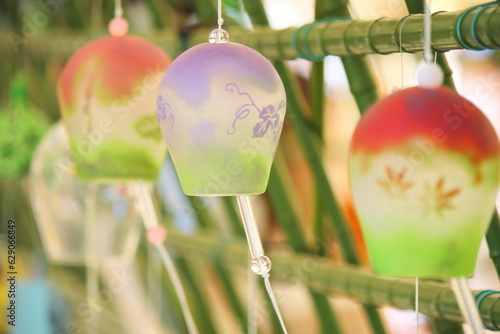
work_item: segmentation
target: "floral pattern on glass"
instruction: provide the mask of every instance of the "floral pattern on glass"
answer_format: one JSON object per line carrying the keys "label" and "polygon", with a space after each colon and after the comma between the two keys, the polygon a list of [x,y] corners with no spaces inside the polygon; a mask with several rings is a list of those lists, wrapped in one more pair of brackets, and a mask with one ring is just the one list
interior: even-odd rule
{"label": "floral pattern on glass", "polygon": [[[385,174],[383,178],[376,179],[378,183],[385,195],[394,200],[399,199],[404,200],[411,203],[409,208],[415,208],[426,216],[433,213],[443,220],[446,209],[451,211],[454,207],[452,203],[453,199],[460,193],[461,188],[446,189],[445,184],[445,177],[441,177],[433,184],[429,182],[425,182],[422,187],[416,187],[419,185],[414,182],[409,181],[406,175],[406,171],[396,172],[389,165],[385,169]],[[408,193],[411,188],[424,188],[418,193],[415,191]],[[415,193],[417,196],[410,196]]]}
{"label": "floral pattern on glass", "polygon": [[450,190],[445,190],[444,181],[444,177],[441,177],[434,186],[427,182],[424,187],[424,193],[418,197],[421,204],[425,215],[434,213],[441,218],[443,218],[443,213],[446,209],[450,210],[454,208],[452,204],[452,199],[460,193],[460,188],[455,188]]}
{"label": "floral pattern on glass", "polygon": [[175,121],[172,108],[171,108],[170,104],[165,101],[163,101],[163,99],[162,95],[159,95],[157,99],[157,115],[158,123],[160,123],[164,121],[166,121],[170,124],[169,131],[170,134],[173,134],[173,130],[175,122]]}
{"label": "floral pattern on glass", "polygon": [[232,93],[236,93],[239,95],[246,96],[249,102],[239,107],[235,114],[235,117],[232,123],[231,129],[227,129],[227,134],[232,135],[236,132],[236,123],[240,120],[247,118],[254,109],[257,112],[260,120],[253,128],[253,134],[252,138],[262,138],[268,131],[272,131],[275,143],[278,140],[282,129],[284,113],[286,105],[285,101],[280,102],[277,107],[269,105],[259,108],[248,93],[240,91],[239,87],[234,83],[229,83],[225,85],[225,90]]}
{"label": "floral pattern on glass", "polygon": [[391,167],[386,167],[385,171],[386,171],[385,177],[377,180],[378,183],[389,197],[397,199],[398,198],[406,198],[407,192],[413,185],[413,183],[406,180],[406,171],[397,172],[393,171]]}

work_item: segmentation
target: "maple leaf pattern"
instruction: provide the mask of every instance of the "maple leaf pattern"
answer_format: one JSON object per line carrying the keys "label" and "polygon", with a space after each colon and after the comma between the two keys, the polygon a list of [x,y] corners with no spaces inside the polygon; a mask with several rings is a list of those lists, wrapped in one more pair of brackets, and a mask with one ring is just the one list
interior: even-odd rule
{"label": "maple leaf pattern", "polygon": [[391,167],[386,167],[386,173],[384,179],[378,179],[377,181],[384,191],[389,197],[396,198],[405,198],[407,190],[409,190],[413,185],[413,183],[406,180],[406,171],[397,172],[393,171]]}
{"label": "maple leaf pattern", "polygon": [[428,183],[425,184],[424,193],[418,198],[423,206],[423,210],[425,214],[433,213],[437,214],[441,218],[443,218],[443,212],[448,209],[449,210],[454,208],[451,202],[455,196],[456,196],[461,192],[460,188],[456,188],[449,190],[445,190],[444,181],[444,177],[441,177],[434,186],[433,186]]}

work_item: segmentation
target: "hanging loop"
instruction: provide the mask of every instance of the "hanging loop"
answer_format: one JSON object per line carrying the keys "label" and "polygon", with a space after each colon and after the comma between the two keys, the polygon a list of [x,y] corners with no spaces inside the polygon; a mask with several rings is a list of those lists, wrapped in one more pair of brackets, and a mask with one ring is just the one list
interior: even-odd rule
{"label": "hanging loop", "polygon": [[[484,290],[478,292],[474,295],[474,299],[476,303],[478,310],[480,310],[481,305],[485,298],[491,295],[496,294],[500,294],[500,291],[492,290]],[[487,330],[492,331],[500,331],[498,328],[492,328],[483,323],[483,327]]]}
{"label": "hanging loop", "polygon": [[[470,8],[465,11],[458,17],[455,28],[455,34],[458,42],[463,48],[471,50],[479,51],[487,49],[491,49],[488,47],[478,39],[476,31],[477,22],[480,15],[486,10],[491,7],[500,5],[498,1],[489,2],[489,3],[481,4],[477,5]],[[479,48],[471,45],[466,42],[462,33],[462,25],[464,20],[467,15],[478,8],[480,8],[473,18],[470,26],[472,38],[477,45],[479,45]]]}

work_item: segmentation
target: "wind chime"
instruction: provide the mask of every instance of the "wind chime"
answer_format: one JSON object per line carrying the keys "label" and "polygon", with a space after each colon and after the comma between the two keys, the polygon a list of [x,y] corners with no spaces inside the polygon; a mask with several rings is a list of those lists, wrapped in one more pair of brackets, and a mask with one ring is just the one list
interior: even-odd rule
{"label": "wind chime", "polygon": [[251,256],[251,270],[263,278],[267,290],[283,329],[287,333],[269,281],[271,262],[264,252],[248,195],[256,195],[264,192],[268,182],[270,170],[282,128],[286,109],[286,99],[284,87],[279,76],[271,63],[256,51],[243,45],[230,42],[228,33],[222,29],[221,4],[219,0],[218,13],[218,27],[209,34],[209,42],[192,47],[176,58],[166,71],[161,82],[157,102],[157,114],[163,136],[168,147],[184,193],[193,196],[236,196],[242,217]]}
{"label": "wind chime", "polygon": [[115,0],[115,17],[108,26],[110,36],[103,37],[87,44],[71,57],[62,71],[57,88],[58,98],[63,121],[68,132],[72,157],[76,160],[76,174],[80,179],[95,183],[104,182],[108,183],[127,182],[133,183],[133,187],[147,232],[147,239],[157,249],[179,299],[189,333],[194,334],[198,333],[194,320],[190,312],[182,284],[173,262],[164,244],[166,237],[166,229],[159,224],[151,196],[152,182],[156,180],[167,153],[157,122],[155,111],[157,87],[162,75],[171,62],[170,58],[158,47],[140,38],[128,35],[128,22],[122,17],[123,13],[120,0]]}
{"label": "wind chime", "polygon": [[[140,215],[134,204],[136,196],[132,187],[128,184],[97,184],[80,181],[75,174],[74,164],[68,157],[69,146],[67,133],[62,122],[58,122],[50,130],[39,144],[33,156],[30,172],[30,199],[34,209],[35,217],[47,257],[51,262],[65,265],[108,266],[124,265],[130,262],[134,257],[140,234]],[[89,193],[98,198],[88,198]]]}
{"label": "wind chime", "polygon": [[442,86],[443,74],[440,68],[432,62],[430,32],[430,13],[427,6],[425,21],[425,65],[416,73],[419,86],[400,90],[380,100],[371,107],[361,119],[352,138],[349,163],[350,181],[356,209],[361,222],[373,269],[377,274],[391,276],[416,278],[418,312],[418,278],[444,280],[450,280],[463,316],[475,333],[482,333],[482,323],[465,278],[473,275],[480,243],[493,213],[500,180],[500,145],[496,134],[490,122],[476,106],[455,92]]}

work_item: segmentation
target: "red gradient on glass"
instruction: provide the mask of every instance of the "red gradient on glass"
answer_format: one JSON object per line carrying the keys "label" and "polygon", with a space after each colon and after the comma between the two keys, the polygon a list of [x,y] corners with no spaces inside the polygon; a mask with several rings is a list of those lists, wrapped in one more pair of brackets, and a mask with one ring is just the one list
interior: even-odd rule
{"label": "red gradient on glass", "polygon": [[448,150],[466,154],[473,163],[479,163],[485,159],[498,156],[499,146],[498,139],[492,126],[484,114],[472,103],[455,92],[447,88],[427,89],[419,87],[413,87],[396,92],[374,104],[358,124],[352,142],[351,152],[362,151],[369,153],[378,153],[389,148],[395,147],[412,138],[429,138],[435,141],[439,146]]}
{"label": "red gradient on glass", "polygon": [[165,70],[171,61],[160,48],[140,38],[132,36],[117,37],[107,36],[88,43],[70,58],[64,68],[59,79],[58,92],[61,110],[63,112],[74,111],[73,105],[77,102],[74,92],[90,89],[101,102],[110,103],[119,98],[129,99],[135,87],[141,87],[141,80],[147,79],[148,76]]}

